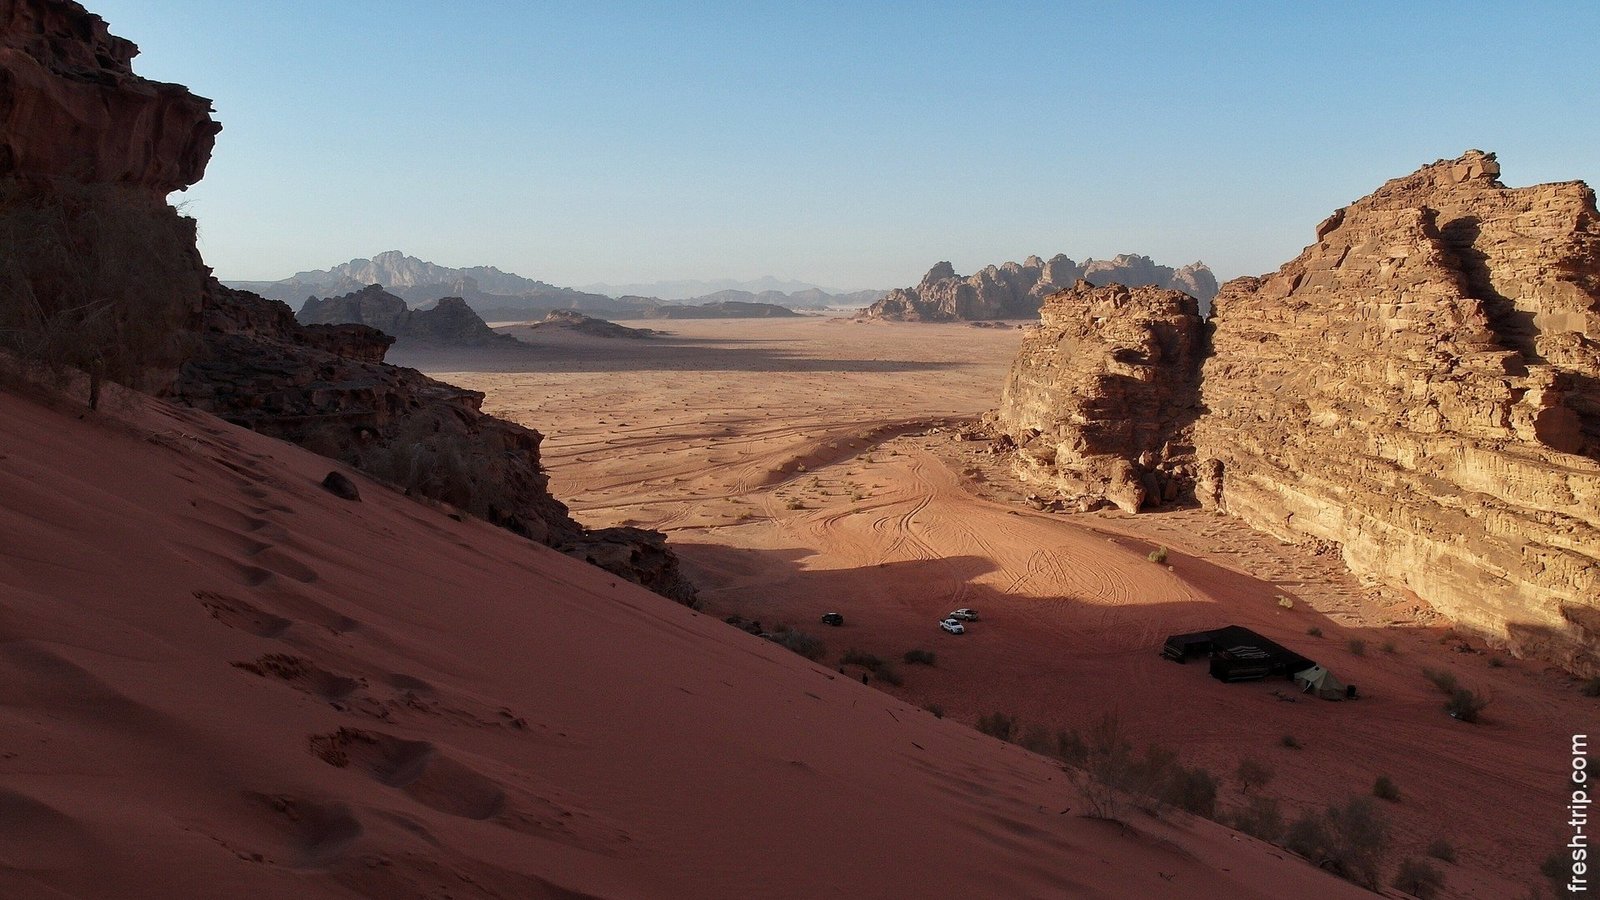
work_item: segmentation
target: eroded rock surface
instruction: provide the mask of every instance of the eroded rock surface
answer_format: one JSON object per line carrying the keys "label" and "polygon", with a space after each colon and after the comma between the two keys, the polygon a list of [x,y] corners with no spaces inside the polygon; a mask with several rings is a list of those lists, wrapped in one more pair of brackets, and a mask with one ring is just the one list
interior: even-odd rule
{"label": "eroded rock surface", "polygon": [[[1102,292],[1076,290],[1050,300],[1041,326],[1026,340],[995,424],[1019,447],[1022,474],[1070,489],[1095,490],[1130,510],[1181,494],[1192,481],[1196,499],[1282,539],[1338,551],[1353,572],[1416,594],[1468,629],[1583,672],[1600,671],[1600,225],[1593,192],[1580,182],[1506,188],[1493,155],[1473,151],[1392,181],[1321,223],[1314,244],[1276,273],[1224,284],[1208,326],[1210,348],[1154,339],[1155,328],[1179,329],[1178,320],[1143,302],[1114,306]],[[1185,352],[1203,354],[1199,381],[1193,380]],[[1162,489],[1144,479],[1153,469]]]}
{"label": "eroded rock surface", "polygon": [[1199,262],[1177,269],[1161,266],[1144,256],[1119,255],[1111,260],[1087,260],[1081,265],[1059,253],[1047,261],[1032,255],[1022,263],[1008,262],[999,266],[992,265],[967,278],[957,274],[949,262],[938,262],[915,287],[892,290],[863,313],[864,317],[908,321],[943,321],[1032,318],[1038,315],[1045,298],[1084,279],[1096,284],[1118,283],[1133,286],[1150,285],[1188,291],[1204,302],[1216,293],[1216,283],[1208,268]]}
{"label": "eroded rock surface", "polygon": [[1593,669],[1600,658],[1600,343],[1600,221],[1591,189],[1579,182],[1506,189],[1492,154],[1472,152],[1391,182],[1322,223],[1317,242],[1273,275],[1229,282],[1216,300],[1214,355],[1206,364],[1202,399],[1208,410],[1195,431],[1201,474],[1199,498],[1285,540],[1334,543],[1352,570],[1414,592],[1460,623],[1506,640],[1513,648]]}
{"label": "eroded rock surface", "polygon": [[133,74],[130,62],[139,50],[132,42],[109,34],[105,21],[68,0],[0,0],[0,169],[0,177],[29,179],[58,177],[84,184],[133,185],[161,195],[190,186],[202,177],[220,125],[211,119],[211,101],[195,96],[182,86],[151,81]]}
{"label": "eroded rock surface", "polygon": [[1062,494],[1106,499],[1131,512],[1150,503],[1173,500],[1192,487],[1193,461],[1188,432],[1198,412],[1198,380],[1203,351],[1203,326],[1194,296],[1149,286],[1130,289],[1119,284],[1097,288],[1084,280],[1050,297],[1041,310],[1041,323],[1027,335],[1006,383],[997,423],[1018,447],[1018,458],[1034,478],[1051,483]]}

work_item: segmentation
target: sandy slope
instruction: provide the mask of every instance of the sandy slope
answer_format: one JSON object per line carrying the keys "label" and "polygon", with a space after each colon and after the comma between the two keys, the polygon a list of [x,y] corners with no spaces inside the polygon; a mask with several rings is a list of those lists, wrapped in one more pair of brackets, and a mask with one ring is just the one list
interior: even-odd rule
{"label": "sandy slope", "polygon": [[328,462],[194,413],[140,400],[119,423],[0,393],[0,897],[1066,897],[1333,897],[1356,893],[1298,860],[1203,822],[1136,821],[1137,831],[1079,817],[1083,805],[1051,764],[809,663],[779,648],[506,533],[415,504],[357,476],[364,502],[342,502],[317,487]]}
{"label": "sandy slope", "polygon": [[[1034,512],[977,446],[926,428],[943,417],[975,415],[994,406],[1019,333],[959,327],[808,321],[676,323],[677,345],[619,349],[604,343],[543,344],[518,360],[419,359],[431,372],[489,392],[488,407],[545,429],[554,488],[593,524],[635,523],[667,529],[714,612],[802,624],[830,642],[830,662],[851,646],[891,659],[914,647],[937,651],[937,667],[902,667],[905,686],[884,688],[916,704],[934,702],[965,722],[998,710],[1050,729],[1085,725],[1105,709],[1117,710],[1140,740],[1164,743],[1225,776],[1247,755],[1276,771],[1269,789],[1292,813],[1369,791],[1380,773],[1399,783],[1403,802],[1383,805],[1397,828],[1393,864],[1442,837],[1460,849],[1460,864],[1443,867],[1453,897],[1521,897],[1561,838],[1561,788],[1569,734],[1600,726],[1595,702],[1577,695],[1569,679],[1528,660],[1491,667],[1492,654],[1458,652],[1439,617],[1415,601],[1355,583],[1332,558],[1311,556],[1204,513],[1068,516]],[[1335,704],[1292,697],[1281,683],[1229,687],[1156,657],[1163,636],[1232,622],[1251,626],[1327,664],[1366,694],[1359,704]],[[1448,718],[1423,668],[1443,669],[1494,698],[1483,723],[1472,727]],[[986,620],[962,638],[948,638],[933,627],[938,616],[962,604],[980,607]],[[1157,543],[1175,548],[1168,568],[1150,564],[1145,555]],[[813,624],[829,609],[844,612],[849,624],[838,631]],[[1282,594],[1297,599],[1292,612],[1274,602]],[[1284,748],[1283,736],[1293,735],[1304,749]]]}

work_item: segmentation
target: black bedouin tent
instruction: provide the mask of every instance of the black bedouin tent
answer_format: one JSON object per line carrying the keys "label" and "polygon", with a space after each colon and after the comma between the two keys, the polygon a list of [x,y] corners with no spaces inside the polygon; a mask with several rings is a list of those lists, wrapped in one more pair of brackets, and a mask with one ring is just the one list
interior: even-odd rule
{"label": "black bedouin tent", "polygon": [[1160,651],[1164,657],[1182,663],[1193,657],[1209,656],[1210,675],[1225,682],[1261,679],[1274,676],[1292,678],[1294,674],[1314,666],[1313,661],[1243,627],[1230,625],[1214,630],[1169,636]]}

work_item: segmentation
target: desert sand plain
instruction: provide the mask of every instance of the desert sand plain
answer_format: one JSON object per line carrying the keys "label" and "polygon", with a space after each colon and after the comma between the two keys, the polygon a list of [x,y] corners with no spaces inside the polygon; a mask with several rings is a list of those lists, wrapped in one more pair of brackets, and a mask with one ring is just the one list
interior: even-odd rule
{"label": "desert sand plain", "polygon": [[[1441,838],[1457,847],[1459,863],[1444,867],[1451,897],[1524,897],[1558,838],[1568,735],[1596,724],[1594,707],[1564,674],[1537,661],[1513,659],[1451,633],[1448,623],[1415,599],[1354,580],[1337,561],[1259,535],[1233,520],[1192,509],[1140,514],[1048,512],[1036,509],[986,443],[961,440],[958,426],[995,407],[1022,332],[1016,328],[899,324],[814,316],[801,319],[674,321],[666,338],[634,342],[501,329],[534,342],[525,352],[492,355],[394,355],[394,361],[487,393],[486,411],[541,429],[553,490],[589,525],[633,524],[666,531],[700,587],[706,612],[801,627],[827,641],[826,666],[852,648],[897,661],[907,649],[931,650],[936,666],[899,666],[903,685],[876,683],[890,693],[967,723],[995,711],[1018,717],[1024,729],[1084,727],[1106,711],[1116,712],[1136,742],[1164,744],[1225,778],[1221,806],[1242,801],[1232,773],[1242,756],[1256,758],[1276,773],[1262,792],[1280,799],[1287,815],[1370,792],[1380,774],[1396,782],[1402,799],[1381,805],[1394,824],[1398,860]],[[1164,635],[1232,623],[1248,626],[1324,664],[1361,691],[1359,702],[1335,703],[1295,695],[1288,682],[1226,685],[1157,656]],[[1493,698],[1482,722],[1473,726],[1449,718],[1422,669],[1440,669]],[[936,620],[960,606],[978,607],[984,619],[959,638],[938,631]],[[846,616],[842,629],[816,624],[830,610]],[[1156,545],[1171,548],[1166,566],[1146,558]]]}

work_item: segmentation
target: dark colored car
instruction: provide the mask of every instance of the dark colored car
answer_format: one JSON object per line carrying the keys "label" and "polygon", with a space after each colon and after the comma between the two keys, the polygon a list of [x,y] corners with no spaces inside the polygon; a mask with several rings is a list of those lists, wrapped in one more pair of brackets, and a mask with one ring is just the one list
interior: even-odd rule
{"label": "dark colored car", "polygon": [[833,612],[825,613],[820,619],[823,624],[836,627],[844,625],[844,618],[841,613]]}

